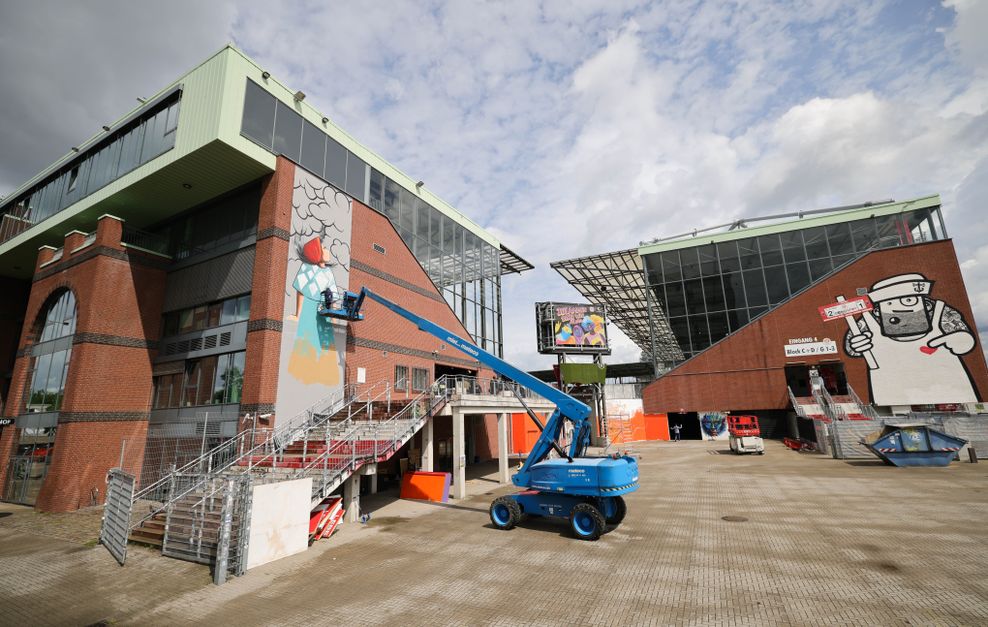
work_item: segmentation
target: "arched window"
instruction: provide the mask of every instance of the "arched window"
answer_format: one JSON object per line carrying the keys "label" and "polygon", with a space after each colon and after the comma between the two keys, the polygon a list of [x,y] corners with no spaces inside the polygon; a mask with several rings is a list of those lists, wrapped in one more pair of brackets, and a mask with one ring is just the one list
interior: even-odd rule
{"label": "arched window", "polygon": [[36,332],[37,342],[30,348],[33,359],[30,388],[26,409],[28,413],[57,411],[62,407],[66,377],[71,356],[72,339],[76,326],[76,301],[73,293],[67,290],[51,298],[48,306],[39,317]]}

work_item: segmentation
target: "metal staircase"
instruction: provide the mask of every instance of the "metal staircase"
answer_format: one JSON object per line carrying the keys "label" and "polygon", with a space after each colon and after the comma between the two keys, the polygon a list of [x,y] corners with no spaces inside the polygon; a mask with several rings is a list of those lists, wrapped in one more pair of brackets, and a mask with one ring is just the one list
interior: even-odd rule
{"label": "metal staircase", "polygon": [[122,565],[126,559],[126,540],[161,547],[163,555],[214,565],[214,581],[220,584],[228,572],[241,575],[246,564],[251,485],[313,477],[312,505],[329,495],[363,465],[389,459],[448,401],[450,388],[444,376],[423,393],[409,401],[392,401],[390,384],[377,385],[361,395],[339,392],[326,398],[287,423],[273,430],[248,429],[137,492],[115,489],[112,482],[134,480],[116,469],[110,473],[111,493],[124,495],[105,507],[101,540]]}

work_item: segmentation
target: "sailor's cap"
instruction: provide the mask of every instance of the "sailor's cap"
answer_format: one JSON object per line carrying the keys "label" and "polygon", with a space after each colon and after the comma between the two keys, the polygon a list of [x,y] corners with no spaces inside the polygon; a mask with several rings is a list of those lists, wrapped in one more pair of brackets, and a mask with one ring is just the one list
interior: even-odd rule
{"label": "sailor's cap", "polygon": [[909,296],[924,296],[929,295],[933,283],[921,274],[915,273],[898,275],[881,280],[874,284],[868,294],[871,301],[876,302]]}

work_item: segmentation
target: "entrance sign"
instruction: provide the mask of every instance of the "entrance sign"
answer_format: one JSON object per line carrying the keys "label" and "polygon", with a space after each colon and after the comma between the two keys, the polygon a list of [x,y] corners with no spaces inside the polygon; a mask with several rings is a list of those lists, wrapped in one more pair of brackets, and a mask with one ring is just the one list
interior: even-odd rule
{"label": "entrance sign", "polygon": [[844,318],[869,311],[873,309],[872,301],[866,296],[860,296],[854,298],[843,300],[827,305],[818,308],[823,321],[829,321]]}
{"label": "entrance sign", "polygon": [[784,346],[785,352],[785,356],[789,358],[811,356],[827,354],[838,354],[837,346],[835,341],[825,338],[821,341],[817,341],[816,338],[801,338],[794,340],[790,340],[788,344]]}

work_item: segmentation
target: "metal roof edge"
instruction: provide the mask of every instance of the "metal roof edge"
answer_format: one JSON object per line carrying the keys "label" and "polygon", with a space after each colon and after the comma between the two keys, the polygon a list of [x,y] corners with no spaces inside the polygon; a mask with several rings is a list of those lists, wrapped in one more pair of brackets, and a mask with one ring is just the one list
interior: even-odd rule
{"label": "metal roof edge", "polygon": [[708,244],[743,239],[760,235],[784,232],[850,221],[864,217],[888,215],[930,207],[941,206],[939,193],[907,200],[883,204],[870,205],[804,217],[762,226],[756,226],[707,235],[688,236],[678,239],[648,244],[638,247],[637,251],[640,256],[660,252],[683,249]]}

